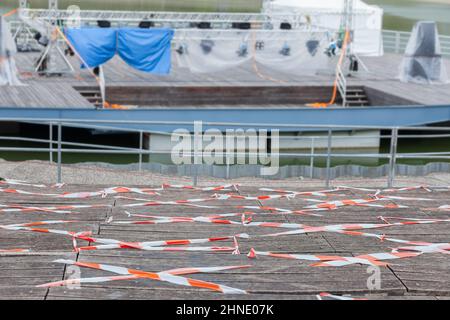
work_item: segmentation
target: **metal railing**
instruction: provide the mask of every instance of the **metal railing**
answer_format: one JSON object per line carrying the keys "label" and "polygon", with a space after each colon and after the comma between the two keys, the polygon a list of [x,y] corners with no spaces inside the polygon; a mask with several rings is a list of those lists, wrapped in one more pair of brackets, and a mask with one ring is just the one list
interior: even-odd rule
{"label": "metal railing", "polygon": [[336,72],[336,82],[337,88],[342,98],[342,106],[345,107],[347,106],[347,80],[345,75],[342,70],[341,66],[338,66]]}
{"label": "metal railing", "polygon": [[[331,179],[332,159],[351,157],[357,159],[384,159],[389,161],[388,187],[394,186],[396,173],[396,166],[399,160],[410,159],[450,160],[450,150],[446,152],[398,153],[399,139],[413,139],[420,138],[437,139],[450,138],[450,127],[381,127],[359,126],[337,126],[286,124],[233,123],[210,122],[202,124],[209,127],[237,129],[282,128],[296,128],[293,132],[309,131],[326,133],[326,135],[314,136],[279,136],[282,140],[296,139],[306,139],[310,141],[311,152],[272,152],[270,157],[287,157],[310,158],[311,177],[313,172],[316,158],[326,159],[326,185],[330,187]],[[0,122],[19,122],[36,123],[49,126],[49,139],[35,139],[19,137],[0,137],[0,140],[20,141],[46,144],[49,147],[0,147],[0,152],[48,153],[50,162],[54,163],[53,154],[57,152],[57,182],[62,182],[62,154],[78,154],[136,155],[140,171],[142,170],[143,156],[148,155],[168,154],[172,152],[144,149],[144,137],[147,132],[142,130],[120,128],[114,125],[134,125],[138,124],[161,125],[176,125],[195,128],[195,122],[143,121],[99,120],[33,119],[25,118],[16,118],[0,119]],[[122,132],[139,134],[139,148],[130,148],[107,145],[69,142],[62,140],[63,127],[74,127],[88,129],[109,129]],[[338,139],[366,139],[364,138],[390,139],[391,143],[389,153],[339,153],[334,151],[333,140]],[[380,132],[370,136],[344,136],[334,134],[343,131],[371,131]],[[219,153],[228,159],[232,157],[243,156],[256,157],[261,154],[254,152],[224,152]],[[198,163],[194,160],[193,182],[196,186],[198,179]],[[194,135],[194,146],[198,145],[198,138],[202,136],[202,132],[198,132]],[[196,159],[200,150],[195,148],[189,155]],[[323,140],[320,148],[327,151],[322,153],[317,152],[319,147],[317,142]],[[423,134],[404,134],[411,131],[427,132]],[[53,127],[57,127],[57,138],[53,137]],[[382,135],[380,130],[392,132],[390,134]],[[227,172],[229,172],[229,162],[227,161]]]}
{"label": "metal railing", "polygon": [[[383,30],[383,42],[385,51],[390,53],[403,54],[405,51],[409,40],[411,36],[411,32],[398,31],[390,30]],[[450,36],[440,35],[440,40],[442,55],[450,59]]]}

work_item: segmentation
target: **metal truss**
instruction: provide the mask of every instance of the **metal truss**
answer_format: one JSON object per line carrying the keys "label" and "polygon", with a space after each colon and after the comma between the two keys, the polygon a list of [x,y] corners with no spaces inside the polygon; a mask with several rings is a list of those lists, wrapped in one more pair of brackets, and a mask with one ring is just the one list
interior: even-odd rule
{"label": "metal truss", "polygon": [[[262,29],[264,24],[275,22],[288,22],[294,24],[301,21],[307,21],[316,18],[327,16],[342,16],[346,13],[341,10],[314,11],[306,10],[301,13],[284,14],[274,13],[211,13],[189,12],[156,12],[134,11],[116,11],[94,10],[81,10],[76,16],[83,22],[96,22],[102,20],[106,20],[115,23],[137,23],[143,21],[150,21],[164,25],[170,25],[176,27],[180,25],[185,27],[186,24],[205,22],[209,22],[213,27],[228,28],[223,24],[230,24],[229,29],[232,23],[252,23],[252,29],[260,25]],[[73,20],[73,11],[53,9],[34,9],[22,8],[18,11],[23,19],[35,19],[49,21],[63,21]],[[354,11],[353,15],[370,15],[369,11]]]}

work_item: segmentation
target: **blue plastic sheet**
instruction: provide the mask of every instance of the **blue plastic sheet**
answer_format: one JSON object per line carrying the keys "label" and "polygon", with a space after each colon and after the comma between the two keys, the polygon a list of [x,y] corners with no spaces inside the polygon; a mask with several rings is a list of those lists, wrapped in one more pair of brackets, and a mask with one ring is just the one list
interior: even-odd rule
{"label": "blue plastic sheet", "polygon": [[171,41],[174,35],[174,31],[170,29],[151,29],[129,28],[83,28],[79,29],[66,29],[66,36],[88,67],[93,68],[105,63],[117,54],[129,65],[141,71],[158,74],[169,74],[171,69]]}
{"label": "blue plastic sheet", "polygon": [[136,69],[157,74],[166,74],[170,73],[171,67],[171,41],[174,34],[173,30],[163,29],[120,29],[118,33],[118,53],[125,62]]}
{"label": "blue plastic sheet", "polygon": [[116,54],[117,44],[117,29],[85,28],[78,29],[66,29],[66,36],[71,44],[73,45],[77,53],[82,57],[83,61],[89,68],[93,68],[103,64],[110,60]]}

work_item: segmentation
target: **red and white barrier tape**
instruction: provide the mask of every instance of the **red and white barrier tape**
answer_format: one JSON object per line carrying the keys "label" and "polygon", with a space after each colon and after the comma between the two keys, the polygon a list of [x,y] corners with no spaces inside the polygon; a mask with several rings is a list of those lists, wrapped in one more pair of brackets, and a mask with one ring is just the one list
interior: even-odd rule
{"label": "red and white barrier tape", "polygon": [[412,246],[408,246],[396,248],[391,252],[396,252],[396,253],[404,251],[410,252],[431,253],[439,253],[450,254],[450,243],[433,243],[435,244],[416,245]]}
{"label": "red and white barrier tape", "polygon": [[31,251],[28,249],[0,249],[0,253],[26,253]]}
{"label": "red and white barrier tape", "polygon": [[83,247],[77,247],[76,251],[89,251],[100,250],[123,249],[137,249],[145,251],[153,251],[174,252],[234,252],[236,249],[236,247],[189,247],[191,246],[183,247],[167,247],[145,246],[133,246],[118,244],[106,244],[108,245],[103,245]]}
{"label": "red and white barrier tape", "polygon": [[238,191],[238,189],[239,185],[235,184],[230,184],[222,186],[212,187],[201,187],[203,188],[198,187],[182,185],[181,185],[162,184],[162,189],[180,189],[191,190],[207,192],[210,191],[228,191],[233,190]]}
{"label": "red and white barrier tape", "polygon": [[0,185],[16,185],[33,187],[38,188],[48,188],[48,186],[41,184],[32,184],[28,182],[19,180],[11,179],[0,179]]}
{"label": "red and white barrier tape", "polygon": [[338,191],[338,189],[326,190],[307,192],[301,192],[278,189],[262,188],[261,188],[258,190],[265,192],[270,192],[279,193],[290,194],[298,196],[310,196],[327,197],[329,193],[332,193]]}
{"label": "red and white barrier tape", "polygon": [[198,199],[179,200],[173,201],[150,201],[147,199],[142,199],[120,196],[116,196],[115,199],[122,199],[138,201],[146,201],[144,202],[137,203],[122,205],[121,207],[127,208],[140,207],[158,206],[171,205],[177,205],[190,206],[202,208],[216,208],[218,207],[204,206],[195,204],[198,203],[213,201],[215,200],[214,198]]}
{"label": "red and white barrier tape", "polygon": [[396,200],[413,201],[436,201],[436,199],[424,198],[413,198],[409,197],[391,196],[386,196],[378,195],[377,197],[381,199]]}
{"label": "red and white barrier tape", "polygon": [[422,253],[408,252],[400,252],[396,253],[392,252],[390,253],[380,253],[368,254],[355,257],[342,257],[339,259],[330,261],[326,261],[311,265],[317,267],[337,267],[346,266],[354,264],[360,264],[374,266],[386,266],[390,265],[381,261],[409,258],[416,257],[422,255]]}
{"label": "red and white barrier tape", "polygon": [[90,236],[77,236],[77,239],[85,240],[86,241],[108,245],[121,245],[126,247],[138,249],[141,247],[153,247],[176,246],[180,245],[201,244],[224,241],[230,240],[234,240],[234,238],[239,238],[246,239],[250,238],[248,234],[237,234],[239,235],[231,236],[210,238],[200,239],[191,239],[169,240],[158,241],[140,242],[129,242],[121,241],[113,239],[108,239],[94,238]]}
{"label": "red and white barrier tape", "polygon": [[228,270],[246,268],[250,267],[249,265],[241,266],[220,267],[212,268],[193,268],[179,269],[160,272],[159,273],[149,272],[102,264],[83,262],[79,262],[68,260],[56,260],[55,263],[61,263],[94,269],[106,271],[121,275],[121,277],[108,277],[85,279],[74,279],[49,283],[37,287],[53,287],[79,283],[96,281],[101,282],[115,280],[119,280],[139,278],[155,280],[179,285],[206,289],[227,294],[246,294],[246,291],[222,285],[209,282],[182,277],[180,275],[208,272],[215,272],[224,270]]}
{"label": "red and white barrier tape", "polygon": [[[334,201],[322,202],[316,205],[311,205],[304,208],[307,209],[323,209],[334,210],[340,207],[351,206],[374,206],[373,203],[379,201],[384,201],[381,199],[349,199],[347,200],[342,200]],[[398,208],[401,206],[395,205],[376,205],[376,207],[391,208]]]}
{"label": "red and white barrier tape", "polygon": [[234,199],[238,200],[255,201],[263,201],[279,199],[293,199],[297,196],[294,194],[290,194],[270,195],[250,196],[246,196],[230,194],[217,194],[212,197],[217,200],[227,200]]}
{"label": "red and white barrier tape", "polygon": [[288,235],[304,234],[308,233],[327,232],[339,233],[343,231],[349,231],[369,229],[376,229],[392,227],[397,226],[412,225],[423,224],[431,224],[443,222],[450,222],[450,220],[437,220],[409,219],[397,218],[397,220],[409,220],[404,222],[391,223],[387,222],[386,218],[380,217],[384,221],[387,223],[383,224],[355,224],[333,225],[317,227],[305,226],[301,227],[291,231],[273,234],[265,235],[267,237],[272,237]]}
{"label": "red and white barrier tape", "polygon": [[258,255],[276,258],[287,259],[311,261],[316,261],[320,262],[312,265],[312,266],[316,267],[335,266],[333,267],[345,266],[355,264],[360,264],[374,266],[387,266],[388,264],[380,261],[416,257],[423,253],[410,252],[392,253],[379,253],[362,255],[354,257],[331,256],[315,255],[293,254],[280,254],[269,252],[256,251],[252,248],[248,256],[248,257],[252,259],[256,258]]}
{"label": "red and white barrier tape", "polygon": [[[242,209],[257,210],[264,211],[266,212],[262,214],[274,214],[279,213],[277,214],[298,215],[306,215],[311,216],[322,217],[323,215],[313,213],[311,212],[322,211],[328,211],[328,209],[316,209],[296,210],[294,211],[292,210],[266,206],[262,207],[258,206],[239,206],[236,208]],[[247,212],[244,214],[256,214],[254,213],[247,213]]]}
{"label": "red and white barrier tape", "polygon": [[117,187],[109,188],[97,191],[89,192],[61,193],[63,194],[41,193],[32,192],[16,189],[10,189],[0,188],[0,192],[4,193],[17,194],[30,195],[52,197],[56,198],[73,199],[83,199],[95,197],[100,196],[104,198],[109,195],[125,193],[135,193],[149,195],[160,195],[155,191],[161,191],[161,189],[145,189],[137,188]]}
{"label": "red and white barrier tape", "polygon": [[16,205],[4,205],[0,204],[0,208],[0,212],[10,213],[21,212],[44,212],[48,213],[67,214],[71,214],[75,212],[69,210],[83,209],[102,208],[111,207],[111,205],[105,205],[101,204],[93,205],[69,205],[50,207],[32,207]]}
{"label": "red and white barrier tape", "polygon": [[441,206],[437,208],[427,208],[423,210],[427,211],[437,211],[446,212],[450,211],[450,205],[445,205]]}
{"label": "red and white barrier tape", "polygon": [[339,186],[335,189],[340,190],[351,190],[368,192],[375,193],[390,193],[408,191],[420,190],[421,189],[425,190],[429,192],[433,191],[429,188],[431,187],[424,186],[420,186],[406,187],[400,188],[380,189],[373,189],[354,187],[343,186]]}

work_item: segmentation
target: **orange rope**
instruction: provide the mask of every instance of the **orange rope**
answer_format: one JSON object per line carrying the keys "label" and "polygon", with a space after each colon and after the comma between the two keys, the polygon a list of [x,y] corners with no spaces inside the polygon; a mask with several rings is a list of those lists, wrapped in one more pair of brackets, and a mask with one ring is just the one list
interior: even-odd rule
{"label": "orange rope", "polygon": [[9,12],[2,15],[2,16],[6,18],[7,17],[14,15],[18,10],[17,8],[15,9],[14,9]]}
{"label": "orange rope", "polygon": [[[328,103],[317,103],[309,104],[306,106],[317,108],[326,108],[336,103],[335,102],[337,97],[338,87],[338,76],[336,73],[336,78],[334,82],[333,89],[333,91],[331,99]],[[338,63],[337,67],[341,67],[344,61],[344,59],[346,55],[347,48],[350,38],[350,31],[346,30],[344,39],[342,49]]]}
{"label": "orange rope", "polygon": [[261,73],[257,65],[256,56],[256,41],[255,34],[253,31],[252,34],[253,45],[252,54],[252,65],[255,72],[261,79],[270,81],[282,84],[288,83],[285,81],[276,79],[269,76],[267,76]]}

